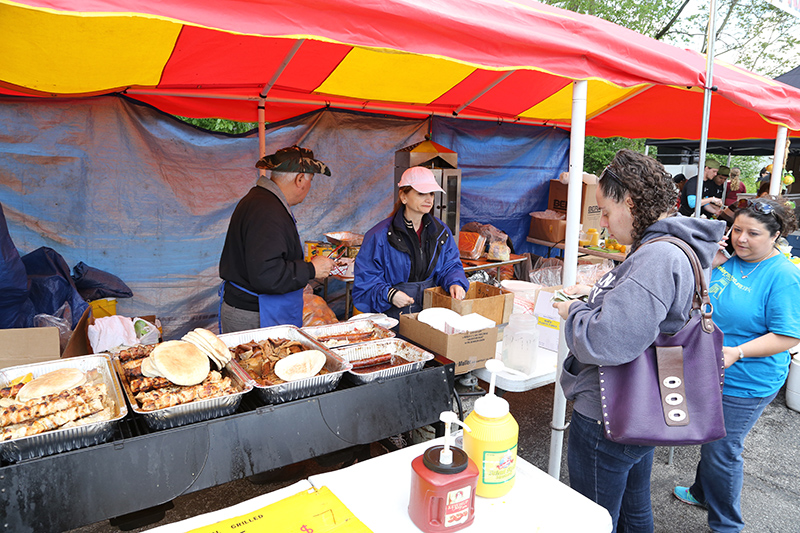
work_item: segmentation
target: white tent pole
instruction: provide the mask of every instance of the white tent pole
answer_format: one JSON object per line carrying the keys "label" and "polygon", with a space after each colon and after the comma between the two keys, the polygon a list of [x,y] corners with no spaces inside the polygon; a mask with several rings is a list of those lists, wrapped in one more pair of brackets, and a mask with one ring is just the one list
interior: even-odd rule
{"label": "white tent pole", "polygon": [[[573,95],[571,121],[569,165],[569,180],[567,196],[567,213],[562,282],[564,286],[575,285],[576,279],[579,230],[583,185],[583,171],[588,81],[582,80],[573,82]],[[553,411],[548,473],[556,479],[560,479],[561,460],[565,427],[566,399],[558,379],[568,352],[564,334],[564,325],[562,320],[560,329]]]}
{"label": "white tent pole", "polygon": [[706,75],[704,94],[701,139],[698,166],[698,174],[696,194],[695,217],[700,217],[706,155],[710,114],[711,97],[713,92],[713,76],[714,58],[715,38],[716,32],[715,27],[716,9],[715,0],[709,0],[709,19],[707,31],[707,41],[708,45],[707,50]]}
{"label": "white tent pole", "polygon": [[788,130],[786,126],[779,126],[776,138],[773,159],[773,169],[771,174],[771,178],[769,190],[770,195],[776,196],[780,193],[783,170],[783,164],[785,157],[786,143],[788,134]]}

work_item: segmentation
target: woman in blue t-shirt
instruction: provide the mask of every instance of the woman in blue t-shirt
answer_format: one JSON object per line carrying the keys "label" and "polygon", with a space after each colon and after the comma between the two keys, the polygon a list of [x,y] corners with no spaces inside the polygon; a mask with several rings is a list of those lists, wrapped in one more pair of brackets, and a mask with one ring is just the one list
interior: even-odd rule
{"label": "woman in blue t-shirt", "polygon": [[743,476],[742,452],[744,439],[765,408],[775,397],[787,378],[790,362],[789,349],[798,344],[800,335],[800,270],[776,249],[775,243],[778,238],[789,234],[798,227],[794,212],[782,201],[763,198],[749,201],[745,207],[736,212],[730,236],[736,254],[713,270],[709,290],[714,312],[714,322],[725,335],[723,353],[726,366],[723,395],[723,406],[727,436],[722,439],[703,445],[694,484],[690,487],[676,487],[673,494],[684,503],[708,508],[708,525],[714,532],[739,532],[744,526],[740,505]]}

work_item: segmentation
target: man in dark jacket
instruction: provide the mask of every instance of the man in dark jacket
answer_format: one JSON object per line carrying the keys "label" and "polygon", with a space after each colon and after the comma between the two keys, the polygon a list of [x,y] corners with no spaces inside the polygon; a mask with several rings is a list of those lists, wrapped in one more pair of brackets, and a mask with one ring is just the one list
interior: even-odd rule
{"label": "man in dark jacket", "polygon": [[[721,165],[716,160],[709,158],[705,163],[703,177],[701,205],[701,213],[711,216],[718,213],[719,207],[723,205],[722,198],[723,189],[721,185],[716,183],[715,178]],[[681,190],[680,201],[680,213],[686,216],[692,216],[695,212],[697,188],[697,175],[687,181]]]}
{"label": "man in dark jacket", "polygon": [[314,158],[312,151],[292,145],[256,162],[256,168],[271,170],[270,179],[263,175],[234,209],[219,264],[220,277],[225,281],[220,311],[222,333],[285,324],[302,325],[303,303],[303,290],[308,281],[315,278],[326,278],[335,264],[330,258],[317,256],[309,262],[304,261],[303,246],[290,208],[304,200],[310,189],[315,174],[331,175],[327,166]]}

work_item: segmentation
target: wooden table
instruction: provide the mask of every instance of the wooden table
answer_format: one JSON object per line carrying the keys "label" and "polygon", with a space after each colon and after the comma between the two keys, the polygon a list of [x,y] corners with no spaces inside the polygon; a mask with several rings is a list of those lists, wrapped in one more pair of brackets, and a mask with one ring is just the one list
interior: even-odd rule
{"label": "wooden table", "polygon": [[[578,249],[579,253],[590,255],[619,262],[624,261],[627,256],[627,253],[615,252],[603,252],[579,246]],[[556,248],[563,250],[565,246],[564,243],[558,243],[527,237],[527,242],[537,244],[551,248]]]}

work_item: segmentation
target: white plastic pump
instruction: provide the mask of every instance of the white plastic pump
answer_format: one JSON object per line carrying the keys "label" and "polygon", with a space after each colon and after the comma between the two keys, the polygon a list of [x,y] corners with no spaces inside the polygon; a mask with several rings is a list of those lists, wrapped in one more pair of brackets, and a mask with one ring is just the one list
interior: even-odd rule
{"label": "white plastic pump", "polygon": [[506,400],[495,395],[496,374],[507,369],[501,360],[497,359],[490,359],[485,362],[485,367],[491,374],[489,389],[488,393],[484,396],[479,398],[475,401],[474,408],[475,412],[481,416],[487,418],[500,418],[509,413],[509,405]]}
{"label": "white plastic pump", "polygon": [[445,411],[440,414],[440,421],[445,424],[444,447],[439,456],[439,463],[448,465],[452,464],[453,454],[450,448],[451,432],[451,424],[454,423],[459,425],[467,431],[471,433],[471,429],[467,425],[460,421],[457,414],[451,411]]}

